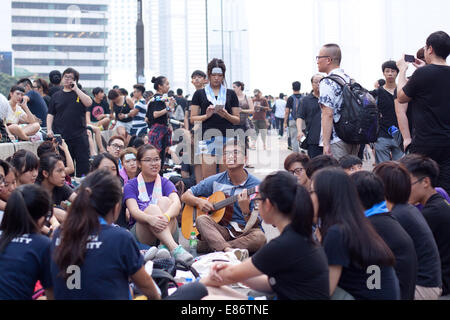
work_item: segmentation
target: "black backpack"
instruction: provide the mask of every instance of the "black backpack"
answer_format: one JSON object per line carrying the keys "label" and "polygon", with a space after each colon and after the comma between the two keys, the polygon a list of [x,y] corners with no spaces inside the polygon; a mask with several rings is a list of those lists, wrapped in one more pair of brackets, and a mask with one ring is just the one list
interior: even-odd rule
{"label": "black backpack", "polygon": [[334,128],[338,137],[346,143],[355,145],[360,144],[365,144],[374,143],[377,141],[380,128],[379,124],[380,116],[376,100],[370,93],[359,84],[352,80],[349,84],[339,75],[333,74],[323,79],[330,79],[337,83],[341,86],[343,93],[343,101],[340,113],[341,116],[339,121],[334,123]]}

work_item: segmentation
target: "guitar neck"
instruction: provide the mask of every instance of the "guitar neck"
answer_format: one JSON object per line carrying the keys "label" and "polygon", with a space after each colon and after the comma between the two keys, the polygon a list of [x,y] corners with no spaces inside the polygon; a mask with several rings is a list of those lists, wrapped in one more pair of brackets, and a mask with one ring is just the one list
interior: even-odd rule
{"label": "guitar neck", "polygon": [[[215,204],[214,207],[214,211],[217,211],[226,207],[233,204],[238,201],[238,195],[236,195],[231,197],[230,197],[225,200]],[[253,187],[255,188],[248,189],[248,196],[250,196],[256,193],[257,193],[257,187]]]}

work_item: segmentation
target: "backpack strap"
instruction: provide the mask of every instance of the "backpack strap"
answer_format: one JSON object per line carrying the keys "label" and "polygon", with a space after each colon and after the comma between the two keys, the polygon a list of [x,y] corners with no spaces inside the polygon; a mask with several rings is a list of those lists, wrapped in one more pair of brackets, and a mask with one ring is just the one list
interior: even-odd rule
{"label": "backpack strap", "polygon": [[344,78],[339,75],[335,74],[332,74],[326,77],[321,80],[322,82],[325,79],[330,79],[338,84],[343,88],[347,83]]}

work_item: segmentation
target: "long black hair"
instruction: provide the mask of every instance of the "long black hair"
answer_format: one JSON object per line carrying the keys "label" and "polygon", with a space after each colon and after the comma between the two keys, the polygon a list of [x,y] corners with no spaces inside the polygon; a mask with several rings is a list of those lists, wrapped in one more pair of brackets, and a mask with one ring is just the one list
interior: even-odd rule
{"label": "long black hair", "polygon": [[112,175],[107,170],[97,170],[86,177],[77,191],[77,197],[69,209],[67,217],[62,226],[62,231],[60,235],[60,244],[55,250],[54,257],[54,261],[61,271],[60,276],[67,276],[65,271],[69,265],[82,265],[85,259],[86,245],[88,241],[88,237],[94,234],[99,233],[100,229],[99,217],[105,217],[122,200],[122,191],[121,184],[118,178]]}
{"label": "long black hair", "polygon": [[39,186],[31,184],[32,185],[24,185],[17,188],[13,191],[8,200],[3,219],[0,228],[2,232],[0,239],[0,253],[2,253],[11,241],[15,238],[22,235],[36,233],[40,231],[36,221],[48,214],[51,208],[51,200],[49,193]]}
{"label": "long black hair", "polygon": [[37,180],[38,184],[43,182],[45,178],[43,173],[44,171],[51,175],[56,166],[56,164],[60,161],[64,163],[63,158],[59,155],[55,153],[47,153],[40,158],[39,169]]}
{"label": "long black hair", "polygon": [[393,266],[395,263],[395,258],[392,252],[387,245],[378,234],[370,222],[365,216],[363,206],[361,202],[356,188],[350,177],[346,174],[344,170],[339,168],[326,168],[316,172],[313,176],[313,189],[318,198],[319,205],[318,212],[318,216],[321,220],[321,229],[322,237],[325,238],[329,229],[333,226],[338,225],[344,235],[344,240],[348,246],[351,260],[357,266],[364,268],[372,265],[385,266]]}
{"label": "long black hair", "polygon": [[260,184],[259,191],[262,200],[268,199],[278,210],[281,213],[287,217],[292,221],[291,225],[296,232],[302,235],[311,241],[313,241],[312,234],[313,220],[314,214],[313,205],[308,191],[302,186],[298,182],[297,178],[285,171],[280,171],[270,175]]}
{"label": "long black hair", "polygon": [[112,156],[112,155],[108,153],[104,153],[96,156],[94,158],[91,165],[90,172],[93,172],[98,169],[101,163],[104,159],[107,159],[113,162],[116,167],[116,173],[118,177],[119,175],[119,167],[117,159]]}

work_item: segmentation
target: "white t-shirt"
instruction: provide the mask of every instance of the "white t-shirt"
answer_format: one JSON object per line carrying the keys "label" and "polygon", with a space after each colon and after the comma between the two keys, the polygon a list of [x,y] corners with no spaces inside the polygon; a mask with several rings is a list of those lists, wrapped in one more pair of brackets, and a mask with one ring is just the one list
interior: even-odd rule
{"label": "white t-shirt", "polygon": [[0,119],[5,120],[7,117],[10,110],[11,109],[8,101],[4,95],[0,93]]}
{"label": "white t-shirt", "polygon": [[26,114],[24,110],[19,106],[17,104],[16,108],[15,113],[10,106],[9,111],[9,112],[6,118],[6,124],[19,124],[20,122],[20,120],[25,120],[26,116]]}
{"label": "white t-shirt", "polygon": [[275,112],[275,117],[278,118],[285,118],[285,113],[286,105],[287,105],[286,101],[281,99],[277,99],[275,102],[276,109]]}

